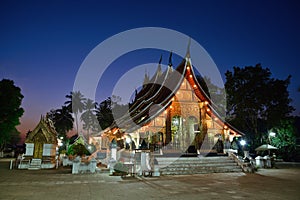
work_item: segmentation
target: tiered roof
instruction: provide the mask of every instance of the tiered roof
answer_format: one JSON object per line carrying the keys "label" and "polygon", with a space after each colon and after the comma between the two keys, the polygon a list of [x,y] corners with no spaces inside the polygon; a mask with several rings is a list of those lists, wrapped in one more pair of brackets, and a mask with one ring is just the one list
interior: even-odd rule
{"label": "tiered roof", "polygon": [[28,143],[34,143],[37,139],[43,141],[39,141],[48,144],[57,144],[57,133],[55,129],[51,120],[42,116],[38,124],[32,132],[30,132],[25,142]]}
{"label": "tiered roof", "polygon": [[[158,116],[170,106],[173,98],[184,80],[185,79],[189,82],[195,93],[201,102],[205,102],[209,112],[207,112],[211,117],[219,119],[216,121],[226,129],[229,129],[233,133],[244,135],[222,119],[217,112],[214,104],[198,82],[192,67],[189,51],[188,49],[186,56],[178,66],[174,69],[173,69],[171,60],[172,52],[170,56],[168,68],[163,73],[161,69],[161,58],[155,74],[151,79],[145,76],[144,84],[141,90],[137,92],[134,100],[130,107],[129,112],[119,119],[114,122],[110,128],[111,130],[119,127],[126,130],[126,132],[131,132],[151,122],[151,120]],[[151,115],[149,114],[151,108]],[[159,106],[153,106],[155,105],[161,105]]]}

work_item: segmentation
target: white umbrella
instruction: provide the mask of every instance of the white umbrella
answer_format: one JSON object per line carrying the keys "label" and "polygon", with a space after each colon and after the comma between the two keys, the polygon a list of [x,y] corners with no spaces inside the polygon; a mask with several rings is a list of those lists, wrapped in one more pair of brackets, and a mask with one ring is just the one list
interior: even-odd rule
{"label": "white umbrella", "polygon": [[255,151],[262,151],[269,150],[278,149],[278,148],[268,144],[263,144],[265,145],[262,145],[256,148]]}

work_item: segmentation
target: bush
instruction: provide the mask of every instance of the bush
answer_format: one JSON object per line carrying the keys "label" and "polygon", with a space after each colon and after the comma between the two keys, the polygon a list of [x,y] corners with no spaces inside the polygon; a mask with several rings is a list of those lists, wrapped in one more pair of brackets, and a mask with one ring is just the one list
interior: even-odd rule
{"label": "bush", "polygon": [[80,156],[85,155],[90,155],[90,153],[85,147],[83,144],[75,144],[71,146],[70,146],[68,150],[68,155],[76,155]]}

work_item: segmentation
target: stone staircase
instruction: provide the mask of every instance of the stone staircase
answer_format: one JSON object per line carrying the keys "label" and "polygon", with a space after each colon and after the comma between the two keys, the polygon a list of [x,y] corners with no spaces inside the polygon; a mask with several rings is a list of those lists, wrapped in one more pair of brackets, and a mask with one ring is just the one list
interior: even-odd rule
{"label": "stone staircase", "polygon": [[41,169],[41,164],[42,160],[40,159],[32,159],[28,168],[28,170],[37,170]]}
{"label": "stone staircase", "polygon": [[242,172],[244,171],[239,167],[235,161],[226,156],[217,156],[215,157],[182,157],[178,158],[166,157],[157,157],[156,159],[158,163],[160,170],[161,175],[181,175],[194,174],[217,173]]}

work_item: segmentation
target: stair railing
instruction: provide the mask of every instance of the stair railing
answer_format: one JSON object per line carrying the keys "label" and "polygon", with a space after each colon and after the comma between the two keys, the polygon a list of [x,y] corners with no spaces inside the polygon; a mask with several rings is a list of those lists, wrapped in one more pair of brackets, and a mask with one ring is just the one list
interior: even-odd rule
{"label": "stair railing", "polygon": [[234,160],[237,164],[239,166],[242,168],[243,172],[248,173],[254,173],[255,171],[255,167],[250,160],[250,162],[245,162],[242,160],[238,158],[238,156],[233,153],[229,152],[229,157]]}

